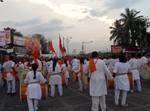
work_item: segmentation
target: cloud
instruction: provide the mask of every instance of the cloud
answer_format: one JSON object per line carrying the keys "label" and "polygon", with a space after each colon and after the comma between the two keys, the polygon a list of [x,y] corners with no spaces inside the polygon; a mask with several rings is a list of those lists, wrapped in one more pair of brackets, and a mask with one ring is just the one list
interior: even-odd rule
{"label": "cloud", "polygon": [[60,20],[54,19],[56,20],[52,20],[46,23],[41,23],[32,27],[31,27],[27,30],[31,30],[32,33],[41,33],[52,32],[56,32],[64,29],[63,22]]}
{"label": "cloud", "polygon": [[108,10],[95,9],[94,9],[90,11],[91,16],[93,16],[100,17],[105,15],[108,11]]}
{"label": "cloud", "polygon": [[28,26],[35,25],[41,22],[42,21],[38,18],[36,18],[29,20],[20,22],[12,21],[0,21],[0,25],[4,27],[10,25],[8,26],[15,27],[13,26],[18,27],[23,27]]}
{"label": "cloud", "polygon": [[86,2],[84,2],[84,5],[78,4],[78,1],[76,4],[66,3],[56,4],[56,3],[49,0],[27,0],[31,3],[40,5],[44,5],[51,9],[52,11],[53,9],[53,12],[63,16],[67,17],[71,19],[83,19],[87,18],[87,17],[91,19],[95,19],[100,21],[102,22],[109,23],[110,25],[110,21],[113,22],[114,20],[105,15],[106,16],[103,16],[104,12],[99,12],[92,7],[88,5],[85,5]]}
{"label": "cloud", "polygon": [[0,26],[4,28],[5,27],[12,27],[19,31],[20,31],[25,34],[30,34],[39,33],[43,34],[52,33],[58,33],[58,32],[63,30],[65,29],[69,29],[75,27],[72,25],[66,25],[66,26],[64,25],[62,20],[56,19],[48,20],[50,21],[46,22],[43,21],[39,18],[35,18],[30,20],[20,22],[12,21],[0,21]]}
{"label": "cloud", "polygon": [[107,8],[107,10],[114,9],[127,8],[139,2],[141,0],[106,0],[105,5]]}

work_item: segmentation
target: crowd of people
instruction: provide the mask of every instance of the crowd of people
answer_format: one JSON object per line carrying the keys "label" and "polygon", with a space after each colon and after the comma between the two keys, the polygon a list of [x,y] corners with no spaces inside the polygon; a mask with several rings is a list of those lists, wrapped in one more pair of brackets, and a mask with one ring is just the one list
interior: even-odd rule
{"label": "crowd of people", "polygon": [[[42,94],[40,84],[43,83],[48,85],[50,90],[49,91],[49,96],[55,97],[55,89],[57,85],[59,96],[63,96],[63,86],[68,87],[73,83],[69,81],[78,82],[79,89],[77,90],[83,92],[84,90],[88,90],[91,97],[92,102],[91,111],[99,111],[99,106],[102,111],[106,111],[106,100],[105,96],[107,95],[107,90],[109,89],[108,85],[111,85],[109,81],[113,81],[114,91],[115,93],[114,98],[114,104],[117,106],[121,105],[123,107],[128,107],[127,100],[127,95],[129,91],[132,92],[136,91],[140,93],[142,91],[142,87],[140,77],[140,69],[145,65],[149,63],[149,59],[146,53],[143,57],[137,56],[133,53],[128,58],[125,54],[121,54],[118,56],[113,56],[105,58],[102,58],[97,52],[93,52],[90,56],[76,56],[68,58],[69,57],[56,58],[58,57],[50,58],[45,58],[43,57],[39,59],[35,60],[30,59],[25,57],[18,59],[16,63],[15,57],[6,55],[3,63],[0,63],[0,87],[8,86],[6,92],[8,96],[16,96],[16,81],[27,84],[27,91],[26,91],[28,107],[29,111],[38,111],[38,102],[41,98]],[[122,93],[122,98],[120,104],[119,101],[120,93]],[[128,74],[132,74],[132,78],[133,79],[129,80]],[[133,86],[136,85],[136,87]]]}

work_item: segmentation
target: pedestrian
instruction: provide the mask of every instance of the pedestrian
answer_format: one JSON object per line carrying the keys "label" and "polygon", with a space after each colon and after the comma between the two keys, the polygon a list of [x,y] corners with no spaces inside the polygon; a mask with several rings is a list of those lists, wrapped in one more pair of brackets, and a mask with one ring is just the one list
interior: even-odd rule
{"label": "pedestrian", "polygon": [[142,91],[141,83],[140,78],[140,74],[138,69],[139,65],[139,63],[136,57],[135,56],[134,52],[131,56],[131,59],[129,61],[130,66],[131,70],[130,68],[133,78],[133,82],[135,82],[137,87],[137,91],[140,92]]}
{"label": "pedestrian", "polygon": [[66,58],[63,62],[62,66],[62,70],[65,75],[65,84],[67,88],[69,84],[69,77],[70,79],[69,73],[68,64]]}
{"label": "pedestrian", "polygon": [[4,83],[2,76],[2,63],[0,61],[0,87],[2,87]]}
{"label": "pedestrian", "polygon": [[120,61],[116,63],[114,68],[113,72],[115,76],[114,82],[115,86],[115,105],[118,106],[119,104],[119,98],[121,91],[122,93],[122,95],[121,106],[126,107],[129,105],[126,103],[127,94],[130,89],[129,80],[128,81],[128,77],[127,73],[128,74],[130,70],[130,66],[127,62],[127,60],[125,56],[126,55],[120,55],[119,60]]}
{"label": "pedestrian", "polygon": [[6,79],[7,83],[7,95],[9,95],[14,96],[16,93],[16,76],[14,72],[15,66],[15,62],[12,61],[12,56],[7,55],[5,59],[6,59],[6,60],[3,65],[3,67],[2,65],[4,74],[3,76],[5,77],[3,78]]}
{"label": "pedestrian", "polygon": [[27,85],[27,90],[26,95],[27,93],[27,99],[28,107],[29,111],[38,111],[38,102],[41,98],[41,89],[40,82],[42,81],[44,83],[46,82],[46,78],[45,80],[41,72],[37,71],[38,67],[38,65],[34,63],[33,65],[32,63],[32,70],[28,72],[24,81]]}
{"label": "pedestrian", "polygon": [[113,79],[112,74],[111,74],[103,60],[99,59],[98,53],[97,52],[93,52],[92,54],[92,58],[89,60],[90,76],[90,95],[92,98],[92,111],[99,111],[99,104],[101,108],[101,111],[106,111],[106,100],[105,95],[107,95],[107,90],[106,79]]}
{"label": "pedestrian", "polygon": [[50,96],[53,97],[55,96],[55,88],[56,84],[58,87],[58,91],[60,96],[64,95],[63,94],[62,82],[61,73],[61,67],[58,62],[58,59],[54,58],[53,61],[52,67],[50,68],[53,68],[49,70],[50,72],[49,71],[50,77],[49,82],[50,86],[50,90],[51,90]]}

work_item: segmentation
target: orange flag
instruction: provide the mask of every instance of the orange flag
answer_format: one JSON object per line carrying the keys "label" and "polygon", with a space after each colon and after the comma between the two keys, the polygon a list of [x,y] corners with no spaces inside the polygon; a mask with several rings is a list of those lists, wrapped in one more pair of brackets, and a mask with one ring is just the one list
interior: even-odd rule
{"label": "orange flag", "polygon": [[59,33],[59,48],[61,52],[62,56],[64,56],[65,52],[65,50],[62,44],[62,41]]}
{"label": "orange flag", "polygon": [[55,50],[53,46],[52,40],[50,40],[49,42],[49,46],[50,52],[51,50],[54,54],[55,52]]}

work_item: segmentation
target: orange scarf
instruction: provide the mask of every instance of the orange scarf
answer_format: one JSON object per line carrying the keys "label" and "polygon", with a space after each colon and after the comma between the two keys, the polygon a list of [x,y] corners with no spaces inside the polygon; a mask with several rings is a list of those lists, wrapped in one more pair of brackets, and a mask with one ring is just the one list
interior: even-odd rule
{"label": "orange scarf", "polygon": [[95,64],[94,59],[90,58],[89,63],[89,68],[91,73],[95,71],[96,71],[96,62]]}

